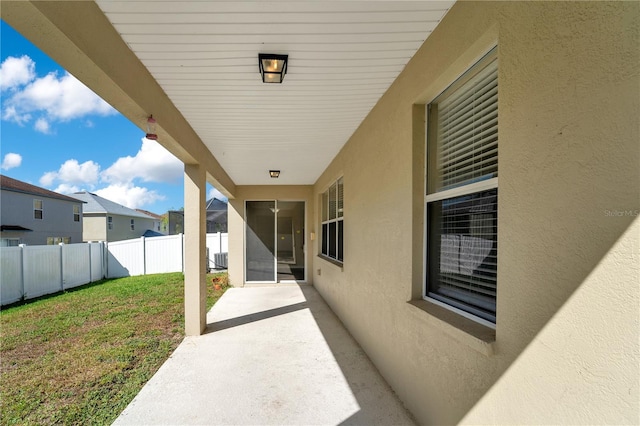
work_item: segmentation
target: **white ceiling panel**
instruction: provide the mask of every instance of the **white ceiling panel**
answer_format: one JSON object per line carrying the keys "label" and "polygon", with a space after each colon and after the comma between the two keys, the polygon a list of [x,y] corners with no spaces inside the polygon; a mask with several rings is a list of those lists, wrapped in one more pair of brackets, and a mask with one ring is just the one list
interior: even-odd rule
{"label": "white ceiling panel", "polygon": [[[236,184],[313,184],[395,79],[452,5],[454,1],[235,1],[120,1],[98,0],[98,4],[124,40],[147,68]],[[288,72],[282,84],[263,84],[258,73],[258,53],[289,54]],[[268,176],[268,169],[281,169],[280,178],[276,181]]]}

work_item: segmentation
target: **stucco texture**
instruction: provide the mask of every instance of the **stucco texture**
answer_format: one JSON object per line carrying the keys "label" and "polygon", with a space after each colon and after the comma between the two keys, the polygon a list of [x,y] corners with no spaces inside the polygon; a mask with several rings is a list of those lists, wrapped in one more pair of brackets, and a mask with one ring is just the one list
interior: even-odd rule
{"label": "stucco texture", "polygon": [[[638,348],[640,167],[639,126],[640,109],[639,48],[640,2],[457,2],[314,186],[316,200],[332,181],[344,175],[345,228],[343,269],[313,256],[314,284],[421,424],[559,424],[639,424],[638,386],[640,357]],[[479,350],[477,338],[407,302],[420,297],[422,283],[424,192],[424,107],[493,46],[497,46],[499,69],[499,211],[497,324],[490,351]],[[317,231],[320,221],[316,207],[313,222]]]}

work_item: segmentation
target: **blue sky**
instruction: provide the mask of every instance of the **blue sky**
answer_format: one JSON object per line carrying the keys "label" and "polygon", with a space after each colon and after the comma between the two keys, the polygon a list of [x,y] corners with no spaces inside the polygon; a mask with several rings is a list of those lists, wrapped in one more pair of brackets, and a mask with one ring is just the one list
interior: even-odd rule
{"label": "blue sky", "polygon": [[[141,208],[160,214],[171,208],[183,207],[183,164],[156,142],[144,139],[144,132],[120,114],[3,21],[0,21],[0,86],[1,90],[0,165],[2,174],[65,194],[86,190],[132,208]],[[207,195],[222,198],[216,190],[209,186]]]}

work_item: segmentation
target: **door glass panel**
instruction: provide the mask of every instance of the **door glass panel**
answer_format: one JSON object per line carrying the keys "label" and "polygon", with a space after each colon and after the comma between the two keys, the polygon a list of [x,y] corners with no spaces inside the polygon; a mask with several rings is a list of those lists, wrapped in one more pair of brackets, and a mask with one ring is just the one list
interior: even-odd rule
{"label": "door glass panel", "polygon": [[246,233],[246,281],[267,281],[272,282],[276,280],[275,273],[275,201],[247,201],[246,206],[246,222],[247,226]]}
{"label": "door glass panel", "polygon": [[305,222],[305,202],[293,202],[277,201],[277,281],[305,281],[305,242],[304,238],[305,234],[304,226]]}

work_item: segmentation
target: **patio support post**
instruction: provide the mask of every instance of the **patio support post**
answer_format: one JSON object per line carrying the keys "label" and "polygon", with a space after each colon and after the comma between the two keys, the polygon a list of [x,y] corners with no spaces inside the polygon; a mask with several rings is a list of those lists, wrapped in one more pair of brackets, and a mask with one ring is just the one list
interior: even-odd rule
{"label": "patio support post", "polygon": [[205,257],[206,245],[206,225],[205,206],[206,184],[206,171],[203,165],[185,164],[184,183],[184,225],[185,245],[184,249],[185,257],[184,271],[185,281],[185,335],[199,335],[203,333],[206,327],[206,261]]}

